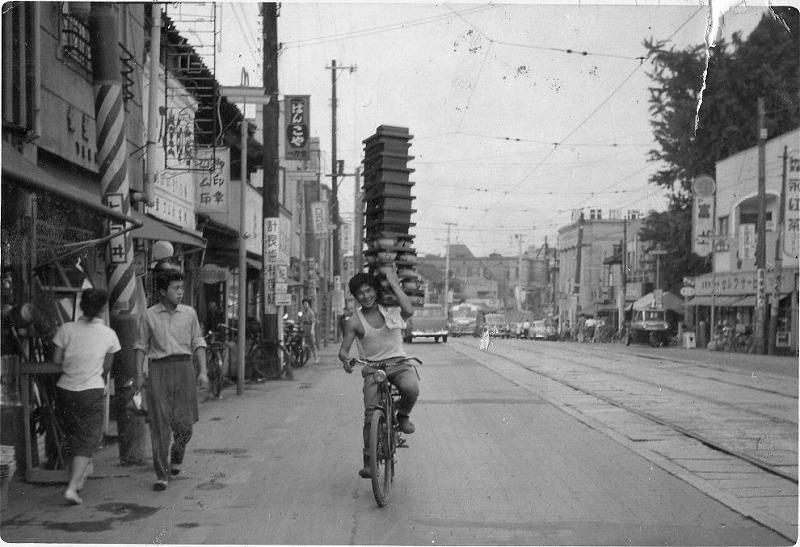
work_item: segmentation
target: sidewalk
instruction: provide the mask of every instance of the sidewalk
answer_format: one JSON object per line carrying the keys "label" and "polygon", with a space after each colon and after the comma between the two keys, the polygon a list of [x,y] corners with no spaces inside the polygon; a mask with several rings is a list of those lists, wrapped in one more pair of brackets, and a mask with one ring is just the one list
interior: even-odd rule
{"label": "sidewalk", "polygon": [[[155,474],[152,465],[149,430],[145,430],[145,465],[122,466],[119,462],[119,448],[116,441],[101,447],[93,457],[95,471],[85,486],[84,503],[81,507],[95,505],[98,501],[114,501],[118,492],[126,492],[126,498],[133,501],[132,505],[147,506],[153,495],[152,485],[155,480]],[[0,509],[0,535],[2,535],[2,525],[22,519],[34,512],[60,512],[67,506],[63,499],[63,494],[66,484],[49,484],[27,483],[21,477],[23,472],[18,469],[15,477],[8,481],[7,501]],[[227,384],[222,393],[223,402],[230,404],[240,402],[244,409],[245,402],[253,398],[259,398],[259,407],[264,413],[277,415],[284,411],[278,399],[269,395],[277,390],[294,388],[317,372],[312,361],[303,367],[292,369],[294,377],[290,382],[284,379],[245,385],[243,395],[237,395],[235,383]],[[195,449],[201,447],[203,431],[214,418],[216,400],[205,400],[205,394],[200,395],[199,420],[195,426],[193,439],[188,445],[187,456]],[[318,353],[321,365],[329,366],[338,362],[337,355],[339,344],[330,342],[326,347],[319,348]],[[113,420],[110,428],[116,428]]]}

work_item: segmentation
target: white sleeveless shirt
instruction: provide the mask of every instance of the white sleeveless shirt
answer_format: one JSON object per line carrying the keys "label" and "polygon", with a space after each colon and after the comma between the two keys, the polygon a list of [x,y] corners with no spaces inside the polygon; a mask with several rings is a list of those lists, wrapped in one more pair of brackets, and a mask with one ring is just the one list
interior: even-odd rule
{"label": "white sleeveless shirt", "polygon": [[360,357],[372,361],[378,361],[396,357],[408,357],[403,347],[402,330],[406,325],[400,314],[400,307],[385,308],[379,305],[379,310],[384,319],[384,324],[379,330],[370,325],[359,308],[356,310],[356,314],[364,329],[364,338],[356,337]]}

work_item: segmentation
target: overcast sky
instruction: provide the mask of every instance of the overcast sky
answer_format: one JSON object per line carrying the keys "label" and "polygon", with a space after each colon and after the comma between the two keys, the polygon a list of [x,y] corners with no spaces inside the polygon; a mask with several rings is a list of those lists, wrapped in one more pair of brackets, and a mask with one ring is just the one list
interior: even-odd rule
{"label": "overcast sky", "polygon": [[[320,2],[282,2],[277,32],[282,49],[279,59],[280,94],[311,94],[311,132],[321,139],[325,172],[330,173],[331,111],[331,61],[356,69],[337,71],[337,154],[350,174],[363,158],[362,140],[373,134],[379,125],[407,126],[414,136],[411,147],[415,202],[415,245],[419,253],[445,254],[447,224],[451,222],[451,243],[466,243],[475,255],[517,255],[519,234],[525,247],[547,240],[555,245],[558,228],[570,222],[572,209],[583,208],[634,210],[664,209],[664,193],[646,181],[658,166],[647,161],[647,151],[654,147],[648,110],[649,64],[642,41],[651,37],[682,47],[704,43],[709,11],[695,2],[667,5],[511,4],[358,3]],[[261,29],[257,3],[224,3],[216,74],[223,85],[239,85],[242,67],[248,71],[251,85],[261,85]],[[765,8],[754,7],[729,10],[722,21],[723,37],[737,30],[751,31]],[[340,195],[342,216],[352,219],[353,181],[345,178]]]}

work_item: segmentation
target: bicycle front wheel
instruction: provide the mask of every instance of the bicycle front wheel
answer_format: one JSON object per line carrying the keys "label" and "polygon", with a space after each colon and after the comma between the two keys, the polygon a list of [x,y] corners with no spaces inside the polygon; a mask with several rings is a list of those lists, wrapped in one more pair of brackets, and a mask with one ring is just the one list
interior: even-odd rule
{"label": "bicycle front wheel", "polygon": [[261,379],[266,380],[272,380],[280,378],[285,370],[287,373],[287,378],[291,378],[291,374],[287,366],[291,360],[291,356],[287,350],[282,345],[269,345],[261,343],[254,346],[249,353],[246,362],[246,367],[249,371],[249,378],[257,381]]}
{"label": "bicycle front wheel", "polygon": [[387,505],[393,476],[393,459],[391,439],[392,432],[385,413],[379,409],[373,412],[370,425],[369,452],[369,458],[372,488],[374,496],[379,507]]}

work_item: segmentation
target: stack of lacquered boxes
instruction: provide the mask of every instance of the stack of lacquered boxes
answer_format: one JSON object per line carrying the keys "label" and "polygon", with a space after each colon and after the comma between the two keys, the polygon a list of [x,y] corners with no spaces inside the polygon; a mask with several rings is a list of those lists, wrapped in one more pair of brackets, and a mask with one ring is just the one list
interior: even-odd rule
{"label": "stack of lacquered boxes", "polygon": [[416,251],[413,247],[413,241],[411,216],[416,211],[412,207],[411,187],[415,184],[409,180],[414,169],[408,168],[408,161],[414,158],[408,154],[412,137],[406,128],[382,125],[378,127],[376,133],[363,141],[365,154],[364,165],[365,236],[365,261],[369,270],[376,273],[381,282],[380,302],[385,305],[396,305],[397,301],[384,277],[376,272],[379,266],[394,264],[403,289],[414,305],[422,305],[425,300],[416,269],[417,263]]}

